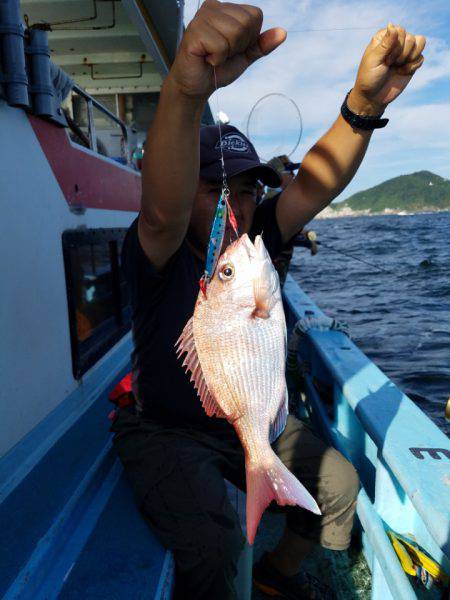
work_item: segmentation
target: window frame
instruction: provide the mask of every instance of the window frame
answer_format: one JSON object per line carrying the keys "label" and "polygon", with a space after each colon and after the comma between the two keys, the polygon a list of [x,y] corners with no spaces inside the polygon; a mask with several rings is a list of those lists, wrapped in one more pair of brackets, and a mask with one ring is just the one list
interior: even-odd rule
{"label": "window frame", "polygon": [[[68,310],[72,365],[73,377],[78,380],[109,351],[112,347],[131,330],[131,305],[123,306],[120,265],[120,249],[129,228],[101,228],[66,230],[62,233],[62,243]],[[111,268],[112,290],[114,305],[113,317],[115,321],[113,328],[108,332],[108,320],[100,322],[86,340],[80,340],[78,336],[76,310],[76,299],[75,286],[71,261],[71,250],[97,243],[108,243]],[[116,243],[111,245],[111,241]]]}

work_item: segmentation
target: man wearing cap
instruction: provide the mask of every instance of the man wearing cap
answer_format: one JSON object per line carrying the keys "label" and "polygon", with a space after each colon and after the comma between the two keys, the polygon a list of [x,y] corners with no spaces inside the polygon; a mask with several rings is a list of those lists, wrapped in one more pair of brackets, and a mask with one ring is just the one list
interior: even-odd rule
{"label": "man wearing cap", "polygon": [[[318,250],[317,242],[312,238],[314,233],[306,230],[302,228],[292,239],[285,243],[281,251],[277,256],[273,257],[273,263],[279,276],[281,288],[283,287],[288,273],[293,254],[294,247],[304,247],[309,249],[312,255],[317,254]],[[295,178],[294,172],[300,167],[300,163],[292,163],[286,155],[280,155],[271,159],[267,164],[277,171],[281,181],[280,186],[276,188],[270,188],[263,197],[263,201],[268,202],[280,194]]]}
{"label": "man wearing cap", "polygon": [[[333,126],[305,156],[300,173],[288,187],[271,202],[256,206],[256,180],[277,188],[280,179],[274,170],[261,164],[251,143],[235,127],[223,126],[221,143],[217,127],[199,128],[204,107],[215,86],[214,65],[219,88],[235,81],[251,63],[273,51],[287,36],[279,27],[261,33],[262,10],[248,5],[206,0],[187,28],[170,71],[162,87],[158,109],[148,135],[142,173],[143,189],[141,212],[128,231],[121,260],[131,295],[133,310],[133,377],[137,406],[136,413],[122,409],[113,423],[114,443],[132,485],[140,510],[162,543],[173,552],[176,565],[176,597],[192,600],[229,600],[237,598],[234,583],[236,566],[244,541],[237,517],[227,497],[224,477],[244,489],[245,469],[243,451],[231,425],[222,419],[207,418],[194,389],[175,354],[174,345],[195,306],[212,220],[223,180],[219,154],[222,145],[232,204],[241,234],[264,232],[264,242],[273,258],[281,247],[348,185],[363,158],[373,130],[387,123],[380,117],[388,103],[400,94],[423,59],[424,37],[407,35],[402,28],[391,26],[375,34],[362,59],[356,82]],[[280,542],[254,569],[254,580],[262,590],[286,598],[328,598],[332,595],[300,571],[302,560],[315,543],[337,550],[348,548],[359,480],[352,466],[333,449],[328,447],[292,416],[272,448],[317,499],[323,516],[317,517],[297,507],[288,507],[286,530]],[[223,243],[229,244],[229,231]]]}
{"label": "man wearing cap", "polygon": [[276,195],[286,188],[295,178],[295,171],[300,167],[300,163],[292,163],[286,155],[281,155],[272,158],[267,164],[275,170],[276,170],[280,178],[280,185],[276,188],[269,189],[263,198],[268,199]]}

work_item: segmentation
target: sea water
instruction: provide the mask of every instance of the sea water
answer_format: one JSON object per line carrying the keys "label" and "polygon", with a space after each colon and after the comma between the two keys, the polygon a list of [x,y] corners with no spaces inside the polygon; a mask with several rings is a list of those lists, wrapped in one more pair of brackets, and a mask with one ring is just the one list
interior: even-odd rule
{"label": "sea water", "polygon": [[[311,256],[308,250],[296,247],[290,271],[294,278],[322,309],[327,314],[348,323],[353,340],[382,370],[449,435],[450,425],[444,418],[445,405],[450,395],[450,212],[426,214],[336,218],[313,221],[307,228],[315,230],[324,244],[316,256]],[[335,251],[351,254],[383,269],[379,270]]]}

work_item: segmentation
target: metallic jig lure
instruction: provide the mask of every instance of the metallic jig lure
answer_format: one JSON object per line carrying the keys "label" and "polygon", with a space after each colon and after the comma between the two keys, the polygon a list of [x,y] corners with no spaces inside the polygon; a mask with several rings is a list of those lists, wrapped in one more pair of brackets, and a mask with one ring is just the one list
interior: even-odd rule
{"label": "metallic jig lure", "polygon": [[[230,195],[230,191],[228,187],[223,151],[221,125],[219,119],[218,123],[219,131],[219,140],[223,183],[222,184],[222,191],[218,201],[209,240],[205,270],[199,282],[200,287],[205,298],[207,287],[213,275],[219,259],[224,237],[227,218],[237,239],[239,237],[237,221],[229,201]],[[216,72],[214,66],[214,80],[216,92],[218,91]],[[219,107],[216,93],[217,108]]]}
{"label": "metallic jig lure", "polygon": [[229,202],[229,197],[230,193],[228,188],[224,186],[217,205],[213,222],[208,246],[205,270],[203,275],[199,283],[204,296],[206,297],[206,288],[214,273],[219,259],[223,243],[227,219],[228,219],[236,237],[238,237],[237,221]]}

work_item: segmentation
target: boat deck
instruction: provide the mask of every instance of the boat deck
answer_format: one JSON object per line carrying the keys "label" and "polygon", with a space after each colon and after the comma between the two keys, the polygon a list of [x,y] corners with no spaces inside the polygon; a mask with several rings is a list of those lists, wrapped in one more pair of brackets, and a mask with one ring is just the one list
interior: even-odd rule
{"label": "boat deck", "polygon": [[[371,574],[361,550],[357,548],[356,544],[347,551],[332,551],[317,547],[304,562],[304,569],[334,590],[339,600],[369,600],[371,596]],[[275,546],[283,531],[285,515],[266,512],[263,517],[255,543],[254,552],[254,561],[258,560],[262,554]],[[267,596],[253,586],[252,600],[267,600]]]}

